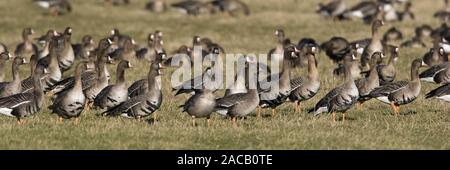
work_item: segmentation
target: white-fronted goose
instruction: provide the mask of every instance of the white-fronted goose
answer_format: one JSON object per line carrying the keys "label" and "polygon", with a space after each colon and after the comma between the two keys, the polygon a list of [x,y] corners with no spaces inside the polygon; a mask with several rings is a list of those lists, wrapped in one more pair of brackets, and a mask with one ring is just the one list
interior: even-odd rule
{"label": "white-fronted goose", "polygon": [[62,73],[59,66],[59,60],[58,60],[60,53],[59,55],[59,50],[63,48],[64,44],[64,40],[60,37],[53,37],[49,45],[49,54],[45,57],[37,61],[39,66],[39,63],[46,63],[48,66],[47,70],[48,68],[49,73],[43,81],[45,82],[43,84],[44,90],[46,92],[56,83],[61,80],[62,74]]}
{"label": "white-fronted goose", "polygon": [[438,11],[433,15],[434,17],[439,19],[444,22],[448,22],[450,19],[450,7],[449,2],[448,0],[444,0],[444,4],[445,4],[443,9],[439,11]]}
{"label": "white-fronted goose", "polygon": [[37,65],[34,71],[33,76],[33,86],[34,86],[33,90],[28,92],[16,94],[11,96],[0,98],[0,114],[11,116],[17,118],[17,124],[21,124],[25,123],[23,119],[25,117],[30,116],[40,111],[42,107],[44,96],[43,90],[41,82],[41,77],[45,77],[45,74],[47,74],[47,71],[44,65],[42,65],[46,63],[42,63]]}
{"label": "white-fronted goose", "polygon": [[73,50],[71,41],[72,29],[71,27],[67,27],[62,35],[63,40],[64,38],[62,50],[58,56],[59,66],[62,72],[66,71],[69,69],[70,69],[74,62],[75,58],[74,50]]}
{"label": "white-fronted goose", "polygon": [[158,38],[160,37],[153,33],[150,33],[147,40],[147,47],[141,48],[140,50],[136,51],[136,54],[135,54],[138,59],[144,59],[150,62],[155,62],[158,53],[163,53],[164,51],[163,46],[163,42],[162,38]]}
{"label": "white-fronted goose", "polygon": [[[245,80],[246,72],[246,67],[238,67],[238,69],[234,79],[234,84],[227,88],[225,92],[224,96],[227,96],[232,94],[241,93],[245,93],[247,92],[246,85],[246,78]],[[243,63],[240,61],[246,61],[247,59],[247,57],[239,57],[238,60],[238,64]]]}
{"label": "white-fronted goose", "polygon": [[210,122],[209,123],[210,116],[214,110],[214,109],[216,105],[216,99],[214,94],[214,90],[207,87],[202,87],[202,89],[198,89],[194,95],[193,95],[182,105],[179,107],[183,108],[182,112],[186,112],[193,118],[192,122],[194,127],[196,125],[195,123],[195,119],[198,118],[206,118],[208,126],[209,126]]}
{"label": "white-fronted goose", "polygon": [[125,70],[129,68],[133,68],[130,62],[125,60],[123,60],[118,64],[116,73],[117,75],[116,84],[112,85],[110,85],[101,90],[101,92],[95,97],[94,102],[94,107],[98,107],[102,109],[106,109],[114,107],[120,104],[128,99],[128,95],[127,86],[125,80]]}
{"label": "white-fronted goose", "polygon": [[301,38],[297,44],[297,49],[299,49],[299,57],[293,60],[294,66],[295,67],[300,67],[300,68],[308,66],[308,57],[311,46],[315,48],[315,53],[320,53],[320,47],[314,39],[310,38]]}
{"label": "white-fronted goose", "polygon": [[403,34],[395,27],[391,27],[384,35],[382,40],[385,42],[394,41],[402,40],[403,38]]}
{"label": "white-fronted goose", "polygon": [[425,64],[430,67],[432,66],[441,64],[447,61],[448,61],[448,57],[445,54],[445,52],[443,48],[439,46],[439,42],[436,41],[434,44],[434,47],[430,49],[430,51],[426,53],[423,57],[423,60]]}
{"label": "white-fronted goose", "polygon": [[[284,48],[284,53],[283,55],[284,59],[282,60],[281,71],[275,75],[271,75],[264,80],[259,83],[262,90],[266,90],[269,88],[268,92],[262,92],[260,95],[260,101],[259,106],[262,108],[266,108],[270,107],[272,110],[272,116],[275,116],[276,112],[275,108],[284,103],[288,97],[292,90],[297,88],[301,85],[298,83],[291,83],[291,70],[293,66],[292,60],[298,57],[298,51],[295,45],[289,45]],[[272,88],[274,82],[278,84],[278,88]],[[260,116],[259,109],[257,115]]]}
{"label": "white-fronted goose", "polygon": [[73,44],[72,47],[74,52],[75,58],[80,59],[88,59],[90,55],[95,49],[95,43],[93,38],[89,35],[86,35],[82,37],[81,43]]}
{"label": "white-fronted goose", "polygon": [[68,13],[72,11],[72,7],[69,1],[67,0],[34,0],[34,2],[38,4],[40,7],[44,8],[49,9],[49,14],[53,16],[56,16],[61,15],[65,13]]}
{"label": "white-fronted goose", "polygon": [[404,5],[404,10],[401,12],[397,12],[398,17],[399,15],[399,20],[401,21],[405,21],[406,19],[415,20],[415,16],[413,12],[411,11],[412,3],[410,2],[406,2],[405,7]]}
{"label": "white-fronted goose", "polygon": [[15,50],[14,52],[15,56],[21,56],[28,59],[33,55],[38,53],[38,48],[32,41],[32,37],[35,33],[33,29],[31,28],[25,28],[22,33],[23,42],[17,45]]}
{"label": "white-fronted goose", "polygon": [[383,52],[383,44],[381,40],[382,36],[380,29],[384,24],[384,22],[380,20],[375,20],[372,24],[372,38],[370,44],[365,48],[363,53],[361,57],[361,65],[363,68],[363,70],[368,70],[368,62],[370,61],[370,57],[376,52]]}
{"label": "white-fronted goose", "polygon": [[203,14],[207,14],[212,12],[213,8],[200,1],[194,0],[185,0],[180,2],[171,4],[171,7],[175,9],[177,11],[183,14],[192,15],[197,16],[195,15]]}
{"label": "white-fronted goose", "polygon": [[425,65],[421,59],[416,59],[412,62],[411,69],[411,81],[399,81],[391,83],[388,83],[377,88],[372,91],[369,95],[372,98],[376,98],[381,101],[387,104],[390,104],[393,110],[395,115],[400,115],[400,110],[399,106],[404,105],[410,103],[416,99],[420,93],[421,87],[419,76],[419,68]]}
{"label": "white-fronted goose", "polygon": [[319,3],[316,9],[316,13],[318,13],[323,16],[328,17],[332,17],[330,18],[337,19],[341,15],[348,9],[344,0],[333,0],[325,4],[321,3]]}
{"label": "white-fronted goose", "polygon": [[231,16],[235,17],[241,15],[250,15],[250,10],[247,4],[240,0],[214,0],[206,4],[208,5],[212,5],[214,9],[213,12],[220,12],[225,13]]}
{"label": "white-fronted goose", "polygon": [[445,84],[450,83],[450,62],[445,62],[445,63],[437,65],[435,65],[420,73],[419,77],[422,81],[434,83],[439,84]]}
{"label": "white-fronted goose", "polygon": [[314,111],[314,115],[318,115],[325,112],[332,113],[333,121],[337,120],[336,119],[336,112],[341,112],[343,122],[345,119],[345,115],[346,111],[352,107],[357,101],[359,97],[359,92],[354,80],[351,75],[351,67],[354,60],[356,59],[353,53],[348,53],[344,59],[344,66],[345,72],[344,70],[345,81],[340,85],[336,87],[330,91],[317,103],[313,109],[309,110],[310,113]]}
{"label": "white-fronted goose", "polygon": [[430,25],[424,24],[423,25],[416,27],[415,32],[415,36],[418,37],[430,37],[433,31],[433,29]]}
{"label": "white-fronted goose", "polygon": [[57,32],[54,30],[49,30],[45,35],[39,38],[38,39],[39,43],[44,45],[41,51],[39,51],[37,60],[45,57],[49,54],[49,49],[50,43],[53,37],[59,36],[58,32]]}
{"label": "white-fronted goose", "polygon": [[0,98],[3,97],[10,96],[22,92],[21,81],[20,75],[19,72],[19,66],[25,64],[27,64],[27,62],[24,58],[20,57],[15,57],[12,64],[12,70],[13,80],[10,82],[0,82]]}
{"label": "white-fronted goose", "polygon": [[78,123],[79,117],[85,106],[86,98],[83,92],[81,78],[82,73],[83,69],[87,64],[82,62],[76,66],[75,75],[75,83],[73,87],[57,94],[53,101],[53,104],[48,107],[53,113],[57,114],[59,118],[58,121],[65,119],[75,118],[75,123]]}
{"label": "white-fronted goose", "polygon": [[277,38],[277,44],[275,48],[270,50],[268,54],[268,56],[269,62],[273,60],[278,61],[280,64],[283,60],[284,50],[284,48],[286,44],[286,40],[284,31],[282,29],[278,29],[275,31],[275,35]]}
{"label": "white-fronted goose", "polygon": [[110,35],[109,38],[112,42],[111,47],[111,51],[109,52],[112,52],[116,49],[123,48],[125,43],[127,40],[131,42],[133,43],[131,44],[135,44],[133,39],[128,35],[122,34],[119,31],[119,29],[115,28],[114,29],[110,31]]}
{"label": "white-fronted goose", "polygon": [[426,94],[425,97],[426,99],[435,98],[443,101],[450,102],[450,83],[448,84],[446,84],[435,89]]}
{"label": "white-fronted goose", "polygon": [[449,35],[449,31],[450,27],[447,24],[447,22],[443,23],[442,22],[441,26],[435,29],[431,32],[431,37],[435,40],[440,40],[444,37],[448,36]]}
{"label": "white-fronted goose", "polygon": [[350,50],[350,44],[345,38],[341,37],[332,37],[331,39],[324,43],[320,45],[320,48],[324,50],[327,56],[335,63],[339,63]]}
{"label": "white-fronted goose", "polygon": [[383,56],[385,55],[380,52],[375,52],[372,56],[370,62],[370,69],[367,77],[355,80],[355,83],[359,93],[358,103],[360,106],[366,101],[370,99],[368,96],[369,95],[371,91],[380,86],[380,80],[377,69],[377,63],[379,59],[385,57]]}
{"label": "white-fronted goose", "polygon": [[[147,91],[148,87],[148,80],[146,79],[142,79],[134,82],[128,89],[128,95],[130,98],[143,94]],[[161,63],[162,60],[166,59],[166,54],[164,53],[159,53],[155,60],[152,62],[150,63]]]}
{"label": "white-fronted goose", "polygon": [[343,17],[350,19],[355,18],[361,18],[359,19],[367,18],[367,17],[375,15],[377,12],[377,3],[373,1],[363,1],[359,3],[352,7],[343,14]]}
{"label": "white-fronted goose", "polygon": [[112,116],[119,116],[130,117],[134,118],[139,119],[149,116],[153,114],[153,120],[156,121],[156,112],[159,108],[163,100],[163,96],[161,90],[161,74],[162,65],[159,63],[151,63],[149,71],[147,81],[148,79],[148,90],[143,94],[134,97],[113,108],[109,109],[103,113],[103,115]]}
{"label": "white-fronted goose", "polygon": [[146,9],[153,12],[157,13],[161,13],[167,10],[167,7],[164,1],[162,0],[154,0],[149,2],[145,5],[145,9]]}
{"label": "white-fronted goose", "polygon": [[245,70],[247,84],[246,82],[246,92],[242,93],[238,93],[232,94],[216,100],[216,104],[215,111],[222,115],[230,116],[234,126],[237,126],[236,117],[244,117],[255,110],[258,106],[260,101],[258,92],[257,87],[257,76],[258,72],[256,66],[257,68],[257,61],[255,57],[247,56],[246,61],[248,64]]}
{"label": "white-fronted goose", "polygon": [[320,85],[319,74],[317,68],[317,64],[315,55],[317,51],[316,47],[312,46],[314,47],[308,47],[307,49],[308,67],[308,75],[305,77],[301,77],[295,78],[291,80],[292,88],[296,86],[298,87],[294,89],[292,89],[292,91],[289,95],[289,100],[295,103],[295,112],[300,112],[301,110],[300,106],[300,102],[305,101],[315,96],[319,90],[320,89]]}
{"label": "white-fronted goose", "polygon": [[381,86],[382,85],[387,82],[393,82],[396,76],[396,72],[395,65],[398,59],[398,52],[399,48],[397,47],[392,50],[391,55],[387,64],[383,64],[377,65],[377,70],[380,81]]}
{"label": "white-fronted goose", "polygon": [[5,51],[5,52],[0,53],[0,82],[3,82],[5,77],[5,72],[7,72],[3,69],[5,69],[5,65],[8,60],[12,58],[12,56],[9,52]]}

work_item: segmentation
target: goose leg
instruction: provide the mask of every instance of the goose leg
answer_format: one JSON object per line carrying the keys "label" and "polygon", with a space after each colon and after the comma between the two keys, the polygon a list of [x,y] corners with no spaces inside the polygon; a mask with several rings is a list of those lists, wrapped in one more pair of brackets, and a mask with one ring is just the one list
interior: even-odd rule
{"label": "goose leg", "polygon": [[276,114],[276,111],[273,107],[272,109],[272,116],[273,118]]}
{"label": "goose leg", "polygon": [[396,107],[396,115],[399,116],[400,114],[400,108],[397,104],[395,107]]}
{"label": "goose leg", "polygon": [[207,117],[206,122],[207,120],[207,125],[209,128],[211,124],[211,120],[210,117]]}
{"label": "goose leg", "polygon": [[261,117],[261,109],[262,108],[258,107],[256,109],[256,115],[258,118]]}
{"label": "goose leg", "polygon": [[295,112],[300,112],[300,110],[301,104],[300,106],[300,101],[295,101]]}
{"label": "goose leg", "polygon": [[63,118],[59,116],[58,117],[56,121],[57,124],[59,124],[63,123]]}
{"label": "goose leg", "polygon": [[346,114],[344,111],[342,114],[342,122],[345,122],[345,118]]}
{"label": "goose leg", "polygon": [[397,107],[394,102],[391,102],[391,106],[393,111],[394,111],[394,115],[397,116],[398,113],[397,108]]}
{"label": "goose leg", "polygon": [[74,124],[77,125],[79,124],[80,120],[79,116],[78,118],[77,116],[74,120]]}
{"label": "goose leg", "polygon": [[237,122],[236,117],[232,117],[231,120],[234,127],[237,127]]}
{"label": "goose leg", "polygon": [[332,116],[333,122],[336,122],[336,113],[334,112],[332,112]]}
{"label": "goose leg", "polygon": [[357,108],[360,110],[364,109],[363,108],[363,103],[365,102],[359,101],[357,103]]}
{"label": "goose leg", "polygon": [[20,125],[25,124],[24,120],[19,118],[17,120],[17,124]]}
{"label": "goose leg", "polygon": [[155,123],[157,120],[157,112],[154,112],[153,115],[153,119]]}
{"label": "goose leg", "polygon": [[192,125],[194,128],[196,124],[195,121],[195,116],[192,116]]}

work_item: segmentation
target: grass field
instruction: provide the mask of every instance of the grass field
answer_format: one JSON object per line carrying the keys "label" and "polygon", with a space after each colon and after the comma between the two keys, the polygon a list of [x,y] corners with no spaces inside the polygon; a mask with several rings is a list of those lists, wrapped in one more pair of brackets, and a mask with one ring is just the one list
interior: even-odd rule
{"label": "grass field", "polygon": [[[450,149],[450,108],[448,103],[424,99],[424,94],[438,86],[430,84],[423,83],[421,96],[414,102],[401,108],[402,115],[398,117],[392,116],[390,107],[375,100],[367,102],[362,110],[354,108],[349,111],[349,121],[332,123],[331,116],[314,117],[306,113],[326,92],[342,81],[332,78],[332,63],[322,52],[318,57],[322,85],[320,93],[314,98],[302,104],[302,113],[294,113],[291,102],[279,107],[279,114],[275,117],[265,116],[261,118],[250,116],[245,120],[239,122],[239,128],[233,128],[229,120],[214,115],[212,127],[207,127],[203,120],[198,119],[199,126],[191,127],[191,119],[186,113],[182,113],[178,108],[188,97],[181,95],[174,98],[168,85],[163,89],[164,101],[159,113],[159,120],[155,125],[123,118],[107,118],[95,116],[95,112],[84,113],[81,117],[81,124],[77,125],[70,121],[57,125],[55,115],[50,115],[47,109],[28,119],[27,125],[16,125],[15,119],[4,116],[0,117],[0,149],[7,149]],[[221,44],[229,53],[265,53],[276,45],[274,30],[282,27],[290,39],[296,42],[303,37],[311,37],[321,42],[328,40],[331,36],[342,36],[352,40],[370,37],[370,27],[359,21],[335,22],[323,18],[314,13],[315,6],[320,1],[306,0],[245,0],[250,6],[252,13],[249,17],[232,18],[222,15],[192,17],[170,12],[155,14],[145,11],[143,6],[148,0],[132,0],[132,5],[119,7],[104,6],[101,0],[72,0],[74,10],[71,14],[59,17],[51,17],[44,15],[45,11],[27,0],[1,0],[0,5],[0,41],[13,50],[16,44],[21,41],[21,32],[24,27],[33,27],[37,33],[42,34],[51,29],[62,31],[67,26],[73,27],[74,33],[73,42],[79,41],[84,34],[91,34],[97,40],[105,35],[113,28],[119,28],[121,32],[132,36],[139,44],[144,45],[148,33],[157,29],[164,32],[165,49],[170,52],[183,44],[191,44],[193,35],[206,36]],[[413,0],[413,9],[417,20],[400,23],[389,23],[382,30],[386,30],[391,26],[396,26],[409,38],[413,35],[415,27],[425,23],[436,27],[440,23],[431,16],[434,11],[440,9],[442,5],[440,0],[423,1]],[[410,62],[414,59],[423,56],[427,49],[400,49],[400,57],[397,65],[398,73],[397,80],[409,79]],[[129,85],[135,80],[144,77],[148,66],[142,65],[126,72]],[[28,76],[28,69],[23,69],[22,77]],[[169,84],[169,76],[164,76],[164,84]],[[112,66],[109,71],[114,75],[115,70]],[[303,69],[296,75],[301,75]],[[268,115],[271,110],[265,110]]]}

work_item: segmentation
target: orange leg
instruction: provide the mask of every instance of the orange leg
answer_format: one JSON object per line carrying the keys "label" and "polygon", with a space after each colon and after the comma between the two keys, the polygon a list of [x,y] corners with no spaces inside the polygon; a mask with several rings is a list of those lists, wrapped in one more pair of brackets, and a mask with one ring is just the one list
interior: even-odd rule
{"label": "orange leg", "polygon": [[261,117],[261,108],[258,106],[256,109],[256,115],[258,118]]}
{"label": "orange leg", "polygon": [[275,117],[276,113],[276,111],[273,107],[272,109],[272,117]]}
{"label": "orange leg", "polygon": [[192,116],[192,126],[195,127],[196,125],[195,118],[196,120],[195,116]]}
{"label": "orange leg", "polygon": [[237,121],[236,117],[232,117],[231,119],[233,126],[233,127],[237,127]]}
{"label": "orange leg", "polygon": [[77,116],[74,120],[74,124],[77,125],[80,123],[80,118],[78,117]]}
{"label": "orange leg", "polygon": [[363,103],[365,102],[361,101],[358,101],[357,106],[358,109],[361,110],[363,109]]}
{"label": "orange leg", "polygon": [[209,128],[211,124],[211,120],[210,117],[207,117],[206,122],[207,120],[207,125]]}
{"label": "orange leg", "polygon": [[344,113],[346,112],[342,113],[342,122],[345,122],[345,119],[346,113]]}
{"label": "orange leg", "polygon": [[398,106],[393,102],[391,102],[391,106],[394,112],[395,116],[398,116],[399,112],[399,106]]}
{"label": "orange leg", "polygon": [[335,122],[336,122],[336,113],[334,112],[332,112],[332,121]]}

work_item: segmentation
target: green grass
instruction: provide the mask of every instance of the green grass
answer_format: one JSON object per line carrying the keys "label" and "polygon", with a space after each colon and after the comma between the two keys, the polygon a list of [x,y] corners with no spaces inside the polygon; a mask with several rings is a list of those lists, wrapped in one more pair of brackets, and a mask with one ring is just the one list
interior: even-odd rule
{"label": "green grass", "polygon": [[[338,79],[332,79],[333,64],[323,53],[318,56],[322,87],[320,93],[314,98],[302,104],[302,113],[293,113],[292,103],[288,103],[278,108],[279,114],[275,117],[258,118],[251,116],[239,123],[239,128],[233,128],[229,120],[214,116],[212,127],[207,127],[204,121],[199,119],[197,128],[191,126],[191,118],[185,113],[181,113],[177,106],[182,104],[188,97],[181,95],[174,98],[169,86],[164,88],[164,101],[159,113],[159,122],[155,125],[123,118],[105,118],[95,116],[96,112],[89,112],[81,115],[81,125],[75,125],[70,121],[56,125],[56,115],[50,115],[47,109],[27,119],[29,124],[18,126],[13,118],[0,116],[0,148],[5,149],[450,149],[450,109],[447,103],[424,99],[423,94],[438,86],[423,83],[422,94],[415,102],[401,107],[402,116],[396,117],[391,115],[390,107],[375,100],[367,102],[362,110],[354,108],[349,111],[349,121],[332,123],[330,116],[314,117],[306,113],[306,109],[310,108],[329,90],[342,81]],[[359,21],[335,22],[323,18],[314,13],[315,6],[318,1],[307,0],[266,0],[262,1],[245,0],[250,6],[252,13],[249,17],[232,18],[220,15],[192,17],[170,12],[155,14],[143,10],[146,0],[133,0],[131,6],[119,7],[105,7],[101,0],[73,0],[74,11],[70,14],[60,17],[49,17],[44,15],[45,11],[26,0],[1,0],[0,5],[0,42],[5,44],[12,50],[21,39],[20,33],[24,27],[32,27],[40,34],[44,34],[49,28],[61,31],[67,26],[72,26],[74,30],[74,42],[79,41],[84,34],[91,34],[97,40],[107,34],[110,29],[117,27],[123,33],[131,35],[138,43],[143,45],[148,34],[157,29],[164,32],[165,47],[168,52],[183,44],[190,44],[194,35],[207,36],[218,42],[230,53],[265,53],[275,45],[274,29],[283,28],[290,39],[296,42],[302,37],[311,37],[322,42],[336,35],[353,40],[370,37],[370,28]],[[404,32],[408,38],[413,35],[414,27],[426,23],[436,27],[440,23],[431,17],[433,12],[441,8],[441,0],[425,1],[414,0],[413,10],[417,17],[416,21],[386,24],[384,30],[394,25]],[[428,49],[400,49],[400,58],[398,64],[398,79],[408,79],[411,60],[422,56]],[[135,80],[145,76],[148,66],[141,65],[127,72],[127,80],[130,84]],[[23,77],[28,76],[28,69],[22,69]],[[169,77],[165,76],[163,84],[169,84]],[[109,71],[114,75],[115,70],[112,66]],[[297,75],[304,72],[302,69]]]}

